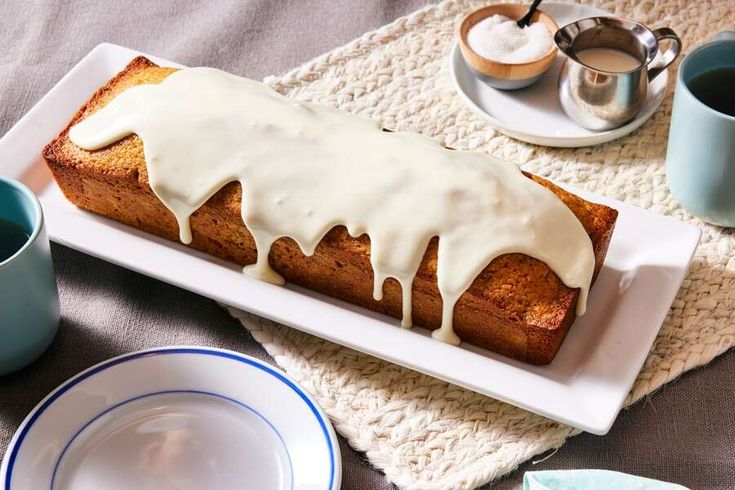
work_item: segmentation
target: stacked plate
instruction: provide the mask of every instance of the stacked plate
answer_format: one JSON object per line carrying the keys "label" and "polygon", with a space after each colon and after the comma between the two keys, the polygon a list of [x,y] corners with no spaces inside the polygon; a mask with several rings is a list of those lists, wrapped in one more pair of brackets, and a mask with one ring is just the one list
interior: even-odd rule
{"label": "stacked plate", "polygon": [[146,488],[192,490],[205,488],[338,489],[341,481],[340,453],[335,434],[327,418],[311,397],[291,379],[268,365],[250,357],[230,351],[195,347],[171,347],[128,354],[103,362],[70,379],[44,399],[24,421],[11,442],[0,470],[0,479],[5,490],[38,488],[86,490]]}

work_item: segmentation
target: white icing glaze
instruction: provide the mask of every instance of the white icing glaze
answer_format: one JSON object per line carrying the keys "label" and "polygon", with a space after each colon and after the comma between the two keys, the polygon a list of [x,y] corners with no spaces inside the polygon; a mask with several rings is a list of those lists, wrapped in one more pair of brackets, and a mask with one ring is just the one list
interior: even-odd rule
{"label": "white icing glaze", "polygon": [[443,301],[443,322],[432,336],[455,345],[460,342],[452,327],[454,305],[480,272],[497,256],[515,251],[544,261],[569,288],[581,288],[576,314],[583,314],[595,263],[591,241],[576,217],[552,192],[527,178],[513,165],[482,153],[448,150],[430,138],[408,132],[385,133],[376,122],[282,96],[263,84],[208,68],[190,68],[173,73],[159,84],[139,85],[126,90],[100,110],[71,128],[69,135],[74,144],[88,150],[99,149],[134,133],[142,138],[151,188],[178,220],[181,242],[191,242],[189,216],[227,183],[238,180],[243,187],[242,219],[256,241],[258,262],[244,269],[250,275],[280,285],[284,279],[269,266],[268,256],[272,242],[281,237],[292,237],[306,255],[311,255],[323,236],[336,225],[345,225],[352,237],[367,233],[370,238],[375,300],[381,300],[384,279],[394,277],[403,290],[403,326],[411,326],[411,292],[413,280],[431,237],[439,236],[437,272],[438,285]]}

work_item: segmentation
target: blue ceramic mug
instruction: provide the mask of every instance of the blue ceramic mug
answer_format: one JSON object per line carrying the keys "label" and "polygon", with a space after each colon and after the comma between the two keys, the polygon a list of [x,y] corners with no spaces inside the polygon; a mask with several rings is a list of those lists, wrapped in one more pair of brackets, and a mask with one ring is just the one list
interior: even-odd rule
{"label": "blue ceramic mug", "polygon": [[[699,47],[686,56],[679,67],[670,128],[666,161],[667,180],[673,196],[688,210],[706,222],[729,227],[735,226],[735,116],[716,110],[702,102],[692,93],[691,82],[699,76],[714,69],[735,68],[735,32],[724,32],[717,35],[712,42]],[[727,84],[727,80],[723,78],[720,83]]]}
{"label": "blue ceramic mug", "polygon": [[0,259],[0,376],[19,370],[38,358],[47,348],[55,336],[60,318],[59,300],[48,239],[46,234],[42,209],[37,197],[25,186],[17,181],[0,176],[0,250],[4,251]]}

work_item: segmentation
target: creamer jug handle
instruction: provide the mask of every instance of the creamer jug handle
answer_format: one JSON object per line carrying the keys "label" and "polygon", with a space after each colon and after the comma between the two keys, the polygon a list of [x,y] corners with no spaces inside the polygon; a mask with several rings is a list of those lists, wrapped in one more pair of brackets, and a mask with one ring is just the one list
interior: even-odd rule
{"label": "creamer jug handle", "polygon": [[671,40],[671,46],[665,51],[659,51],[648,67],[648,77],[650,82],[663,71],[677,58],[680,53],[682,46],[681,40],[671,28],[663,27],[652,31],[659,45],[664,40]]}

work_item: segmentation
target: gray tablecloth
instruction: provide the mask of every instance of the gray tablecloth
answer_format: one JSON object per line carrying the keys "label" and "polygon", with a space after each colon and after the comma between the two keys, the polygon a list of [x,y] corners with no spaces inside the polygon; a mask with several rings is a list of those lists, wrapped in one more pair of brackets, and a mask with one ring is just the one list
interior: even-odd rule
{"label": "gray tablecloth", "polygon": [[[281,72],[421,6],[426,0],[393,1],[227,1],[145,2],[42,2],[8,1],[0,3],[0,134],[8,130],[67,70],[99,42],[108,41],[142,50],[190,65],[210,65],[254,78]],[[49,391],[75,373],[109,357],[139,349],[172,344],[199,344],[233,349],[273,362],[248,333],[212,301],[60,246],[52,247],[61,297],[62,321],[58,337],[44,357],[20,373],[0,378],[0,455],[4,452],[12,434],[30,409]],[[622,414],[606,437],[584,434],[574,438],[550,458],[536,465],[528,463],[499,483],[498,488],[517,488],[526,469],[607,468],[681,483],[694,488],[735,488],[735,355],[730,353],[667,387]],[[341,440],[345,488],[392,488],[376,470]]]}

